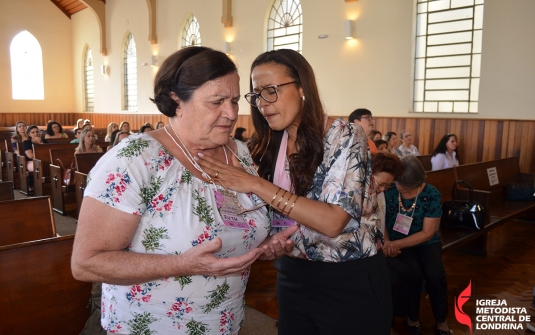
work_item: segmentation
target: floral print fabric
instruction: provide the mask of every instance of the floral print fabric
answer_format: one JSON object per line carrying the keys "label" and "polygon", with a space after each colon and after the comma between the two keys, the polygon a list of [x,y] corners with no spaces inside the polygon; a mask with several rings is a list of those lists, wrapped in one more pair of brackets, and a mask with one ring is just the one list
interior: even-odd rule
{"label": "floral print fabric", "polygon": [[416,146],[412,145],[408,149],[406,146],[402,145],[399,146],[399,147],[395,149],[396,154],[400,157],[407,155],[419,156],[420,154]]}
{"label": "floral print fabric", "polygon": [[[222,239],[223,247],[216,257],[225,258],[242,255],[256,247],[267,237],[270,227],[270,220],[265,208],[242,215],[250,229],[236,229],[225,226],[220,213],[222,195],[217,187],[195,177],[157,141],[146,134],[133,135],[122,141],[102,158],[90,173],[85,194],[123,212],[139,215],[140,223],[127,251],[143,254],[155,254],[178,255],[195,246],[218,237]],[[103,284],[102,303],[102,325],[107,332],[129,334],[186,334],[191,335],[214,334],[237,334],[243,321],[244,293],[249,274],[248,270],[238,275],[221,277],[209,276],[184,276],[160,279],[134,285],[119,285]],[[262,201],[255,194],[238,194],[238,200],[245,208],[251,208]],[[237,155],[244,166],[253,166],[247,147],[241,142],[237,141],[238,149]]]}
{"label": "floral print fabric", "polygon": [[[301,225],[299,230],[291,236],[296,246],[290,256],[310,260],[328,262],[343,262],[368,257],[375,255],[384,242],[383,235],[375,223],[376,218],[377,201],[375,193],[370,185],[371,169],[371,160],[367,142],[367,138],[362,128],[338,118],[332,124],[324,137],[324,157],[315,174],[312,189],[306,196],[311,199],[337,205],[346,211],[352,218],[339,236],[331,238]],[[285,228],[274,227],[271,232],[273,234]],[[288,161],[286,161],[286,169],[289,173]],[[372,219],[361,220],[361,217],[367,217]]]}

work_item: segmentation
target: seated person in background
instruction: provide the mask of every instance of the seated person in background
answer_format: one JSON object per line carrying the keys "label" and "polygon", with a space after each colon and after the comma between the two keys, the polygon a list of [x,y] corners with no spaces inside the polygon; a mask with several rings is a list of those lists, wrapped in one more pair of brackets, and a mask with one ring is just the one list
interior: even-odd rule
{"label": "seated person in background", "polygon": [[83,127],[82,128],[83,130],[88,129],[93,130],[94,135],[95,139],[95,141],[98,141],[98,137],[96,133],[95,133],[89,120],[85,120],[84,123]]}
{"label": "seated person in background", "polygon": [[241,127],[237,127],[239,128],[236,128],[233,138],[244,142],[249,138],[248,135],[246,128]]}
{"label": "seated person in background", "polygon": [[118,128],[117,130],[113,131],[111,135],[109,144],[106,150],[107,151],[108,151],[113,147],[113,143],[114,143],[118,133],[121,132]]}
{"label": "seated person in background", "polygon": [[159,129],[165,127],[165,123],[161,121],[160,121],[158,122],[157,123],[155,129]]}
{"label": "seated person in background", "polygon": [[376,153],[378,152],[373,140],[370,139],[369,136],[373,130],[375,120],[373,119],[371,111],[367,110],[369,109],[360,108],[353,111],[348,118],[349,122],[357,124],[363,128],[365,132],[368,137],[368,145],[371,153]]}
{"label": "seated person in background", "polygon": [[370,135],[368,135],[368,138],[372,140],[372,141],[379,140],[382,138],[382,133],[379,131],[374,129],[374,130],[371,131]]}
{"label": "seated person in background", "polygon": [[[23,121],[18,121],[16,124],[15,129],[15,133],[11,138],[13,151],[15,155],[15,159],[19,153],[17,149],[17,143],[21,146],[24,141],[30,139],[30,138],[27,133],[27,126],[25,122]],[[17,166],[17,164],[14,165]]]}
{"label": "seated person in background", "polygon": [[391,272],[395,272],[401,280],[401,288],[398,292],[394,306],[401,304],[406,307],[407,329],[410,334],[421,334],[419,314],[422,286],[424,278],[436,324],[435,335],[450,335],[447,319],[448,308],[446,275],[443,264],[441,239],[437,233],[442,212],[441,205],[441,193],[433,186],[426,182],[426,174],[422,164],[415,156],[407,155],[400,158],[404,171],[397,179],[395,187],[385,191],[386,210],[385,223],[385,244],[383,250],[387,258],[387,263]]}
{"label": "seated person in background", "polygon": [[74,124],[74,128],[80,128],[80,129],[82,128],[84,124],[84,120],[82,119],[78,119],[75,125]]}
{"label": "seated person in background", "polygon": [[93,130],[91,129],[84,129],[80,135],[79,144],[75,151],[75,154],[86,153],[99,153],[103,152],[102,148],[99,146],[95,145],[95,135]]}
{"label": "seated person in background", "polygon": [[389,131],[384,134],[382,139],[388,143],[388,151],[392,154],[398,155],[397,154],[395,149],[399,146],[399,139],[396,133],[392,131]]}
{"label": "seated person in background", "polygon": [[388,143],[385,141],[381,139],[377,139],[379,140],[374,140],[374,144],[376,145],[378,152],[390,153],[388,149]]}
{"label": "seated person in background", "polygon": [[42,139],[39,128],[35,125],[31,125],[31,126],[27,128],[27,134],[30,138],[30,139],[23,141],[23,153],[26,158],[27,162],[27,169],[30,173],[34,171],[33,164],[33,160],[34,156],[33,151],[33,144],[39,144],[48,143],[47,139]]}
{"label": "seated person in background", "polygon": [[402,142],[402,144],[397,148],[396,149],[396,154],[400,157],[402,157],[406,155],[419,156],[420,154],[417,148],[417,147],[412,144],[413,139],[412,138],[412,134],[408,131],[403,129],[400,133],[400,138]]}
{"label": "seated person in background", "polygon": [[45,139],[54,138],[54,139],[61,138],[68,138],[68,134],[64,133],[61,124],[55,121],[52,121],[48,123],[45,136]]}
{"label": "seated person in background", "polygon": [[111,140],[111,136],[112,132],[119,129],[118,123],[112,122],[108,124],[107,129],[107,134],[105,137],[105,142],[110,142]]}
{"label": "seated person in background", "polygon": [[112,139],[114,134],[115,135],[114,140],[111,146],[108,146],[107,151],[109,151],[115,146],[122,140],[130,135],[130,133],[123,131],[118,130],[112,134]]}
{"label": "seated person in background", "polygon": [[459,156],[457,152],[458,140],[455,134],[446,134],[441,140],[435,149],[433,153],[433,157],[431,158],[432,170],[433,171],[453,167],[459,165]]}
{"label": "seated person in background", "polygon": [[130,127],[130,124],[126,121],[122,121],[119,127],[119,128],[121,131],[128,132],[130,134],[132,134]]}
{"label": "seated person in background", "polygon": [[148,132],[154,130],[150,124],[143,125],[140,129],[139,132],[140,133]]}
{"label": "seated person in background", "polygon": [[74,136],[76,138],[69,143],[77,144],[79,143],[79,139],[80,135],[83,130],[82,128],[76,128],[72,131],[74,131]]}

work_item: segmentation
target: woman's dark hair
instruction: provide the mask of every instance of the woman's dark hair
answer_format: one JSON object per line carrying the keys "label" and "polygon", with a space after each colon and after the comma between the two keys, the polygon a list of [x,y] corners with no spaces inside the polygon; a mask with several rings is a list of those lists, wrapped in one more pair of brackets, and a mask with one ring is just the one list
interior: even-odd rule
{"label": "woman's dark hair", "polygon": [[140,128],[139,133],[144,133],[146,129],[154,130],[151,125],[144,125]]}
{"label": "woman's dark hair", "polygon": [[46,133],[50,136],[54,136],[54,131],[52,129],[52,125],[57,124],[59,127],[59,133],[63,133],[63,130],[61,124],[55,121],[51,121],[47,124]]}
{"label": "woman's dark hair", "polygon": [[236,128],[233,138],[242,141],[244,141],[242,134],[246,131],[246,128],[241,127],[237,127],[239,128]]}
{"label": "woman's dark hair", "polygon": [[380,139],[379,140],[375,140],[373,141],[377,148],[379,148],[379,146],[384,144],[385,145],[386,145],[388,149],[388,142],[384,140]]}
{"label": "woman's dark hair", "polygon": [[120,129],[116,129],[118,130],[113,131],[110,137],[110,146],[113,146],[114,143],[118,133],[122,131]]}
{"label": "woman's dark hair", "polygon": [[395,132],[391,131],[387,132],[383,135],[383,140],[386,140],[384,141],[389,142],[392,136],[394,135],[398,136],[397,135]]}
{"label": "woman's dark hair", "polygon": [[[321,101],[312,67],[300,53],[289,49],[281,49],[266,52],[257,57],[251,67],[251,74],[257,66],[270,63],[284,66],[289,77],[296,81],[296,85],[302,89],[305,98],[303,107],[299,116],[301,121],[297,130],[296,146],[297,152],[289,155],[290,176],[296,195],[305,196],[311,188],[315,171],[322,161],[324,150],[323,142],[324,122],[324,109]],[[255,131],[248,143],[254,162],[259,166],[258,171],[259,175],[266,179],[272,181],[279,148],[284,131],[276,131],[271,129],[257,107],[251,107],[252,119]],[[250,90],[253,91],[252,82],[250,80]]]}
{"label": "woman's dark hair", "polygon": [[379,152],[371,154],[371,159],[372,157],[371,164],[372,174],[377,174],[383,172],[392,174],[394,177],[396,179],[403,174],[404,168],[399,158],[395,155],[389,153]]}
{"label": "woman's dark hair", "polygon": [[114,139],[112,147],[117,145],[120,142],[119,137],[120,139],[120,135],[125,134],[129,136],[130,134],[130,133],[125,131],[121,131],[119,130],[116,135]]}
{"label": "woman's dark hair", "polygon": [[[447,152],[447,147],[446,145],[448,141],[449,141],[451,137],[455,137],[456,140],[458,140],[457,136],[454,134],[446,134],[440,141],[437,146],[434,150],[433,153],[433,157],[437,155],[442,153],[443,154]],[[460,158],[458,153],[457,148],[454,150],[456,153],[456,159],[460,162]]]}
{"label": "woman's dark hair", "polygon": [[379,134],[382,138],[382,133],[379,131],[374,129],[374,130],[371,131],[369,136],[368,137],[369,139],[374,140],[375,135]]}
{"label": "woman's dark hair", "polygon": [[157,105],[158,110],[163,114],[169,117],[175,117],[178,103],[169,96],[173,91],[179,99],[184,102],[189,101],[194,91],[208,81],[214,80],[229,74],[237,72],[236,66],[226,54],[206,47],[192,46],[180,50],[174,53],[165,60],[156,75],[154,82],[154,99],[150,99]]}

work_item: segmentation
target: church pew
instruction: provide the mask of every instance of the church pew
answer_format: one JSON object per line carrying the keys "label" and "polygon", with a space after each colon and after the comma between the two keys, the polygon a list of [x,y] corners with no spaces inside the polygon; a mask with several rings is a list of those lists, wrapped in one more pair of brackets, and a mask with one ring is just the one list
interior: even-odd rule
{"label": "church pew", "polygon": [[91,283],[78,281],[73,278],[70,264],[74,239],[74,235],[50,238],[0,247],[0,313],[2,321],[0,325],[0,334],[32,335],[37,334],[79,334],[89,316],[89,312],[86,307],[90,297]]}
{"label": "church pew", "polygon": [[[51,164],[49,165],[50,173],[50,182],[53,207],[54,211],[55,211],[62,215],[66,215],[65,206],[65,193],[69,191],[69,186],[63,184],[64,169],[62,168],[68,169],[75,166],[74,150],[71,148],[63,148],[61,149],[50,149],[50,160]],[[64,167],[57,161],[60,160]]]}
{"label": "church pew", "polygon": [[75,173],[75,189],[77,208],[79,213],[82,203],[84,192],[87,182],[87,175],[96,163],[105,153],[92,153],[90,154],[76,154],[75,157],[77,167],[77,171]]}
{"label": "church pew", "polygon": [[56,227],[49,196],[45,197],[37,197],[24,199],[0,201],[0,213],[2,213],[2,219],[0,225],[0,245],[6,245],[19,243],[56,236]]}
{"label": "church pew", "polygon": [[432,171],[432,166],[431,161],[432,155],[419,155],[421,156],[416,156],[420,161],[424,167],[424,170],[427,171]]}
{"label": "church pew", "polygon": [[19,155],[17,157],[17,163],[18,165],[17,170],[20,187],[19,186],[20,193],[27,195],[30,195],[30,186],[28,178],[30,174],[30,173],[27,168],[27,160],[26,156],[22,155],[23,156]]}
{"label": "church pew", "polygon": [[[49,184],[50,182],[49,175],[50,177],[50,149],[58,149],[71,148],[72,152],[72,155],[74,155],[74,151],[78,144],[63,143],[61,144],[54,144],[34,145],[34,170],[33,174],[34,182],[34,187],[35,195],[38,196],[44,195],[43,188],[45,184]],[[70,164],[71,160],[65,164]]]}
{"label": "church pew", "polygon": [[7,171],[6,172],[7,181],[9,181],[13,182],[13,187],[15,187],[15,174],[16,166],[14,158],[15,156],[13,152],[13,149],[11,145],[11,139],[6,139],[3,141],[6,149],[5,154],[5,166]]}
{"label": "church pew", "polygon": [[13,183],[8,181],[4,181],[6,182],[0,182],[0,201],[11,200],[15,199],[14,198],[13,187]]}

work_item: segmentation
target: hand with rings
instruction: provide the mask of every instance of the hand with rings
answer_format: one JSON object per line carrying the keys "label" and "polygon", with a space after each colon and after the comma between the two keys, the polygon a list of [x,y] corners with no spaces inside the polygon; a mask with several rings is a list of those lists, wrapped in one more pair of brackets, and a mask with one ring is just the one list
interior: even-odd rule
{"label": "hand with rings", "polygon": [[218,178],[219,174],[219,171],[216,171],[216,173],[213,178],[216,179],[214,178]]}

